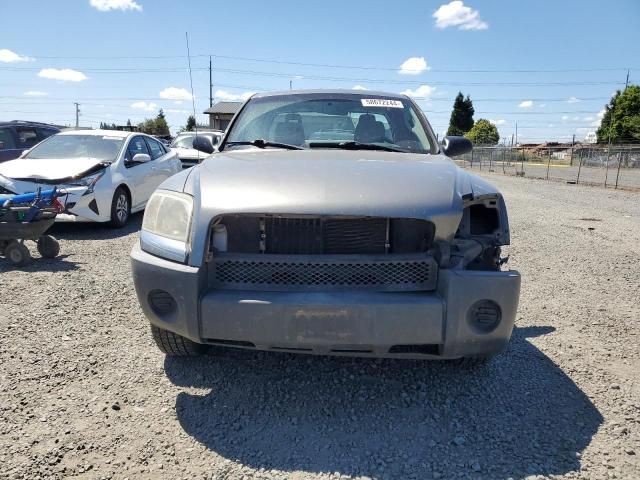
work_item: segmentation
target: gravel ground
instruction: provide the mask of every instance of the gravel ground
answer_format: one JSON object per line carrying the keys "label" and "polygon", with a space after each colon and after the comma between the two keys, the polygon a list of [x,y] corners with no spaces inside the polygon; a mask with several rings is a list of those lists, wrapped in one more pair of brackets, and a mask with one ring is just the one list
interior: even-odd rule
{"label": "gravel ground", "polygon": [[505,193],[511,216],[513,246],[509,248],[510,265],[523,273],[523,288],[516,330],[508,350],[485,369],[471,373],[443,363],[310,357],[285,354],[219,350],[197,360],[167,360],[156,350],[134,295],[128,256],[141,221],[139,215],[130,229],[116,232],[96,225],[56,226],[54,233],[62,240],[62,259],[38,261],[19,271],[0,258],[0,478],[182,478],[186,479],[287,478],[490,478],[640,478],[640,329],[640,194],[495,175],[488,175]]}

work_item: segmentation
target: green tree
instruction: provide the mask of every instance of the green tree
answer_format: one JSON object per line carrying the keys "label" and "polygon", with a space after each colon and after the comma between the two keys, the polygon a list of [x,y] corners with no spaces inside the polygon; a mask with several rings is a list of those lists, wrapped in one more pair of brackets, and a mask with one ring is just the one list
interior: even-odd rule
{"label": "green tree", "polygon": [[500,138],[498,130],[496,126],[485,119],[479,119],[473,126],[470,131],[464,135],[473,143],[477,145],[496,145],[499,141]]}
{"label": "green tree", "polygon": [[450,119],[447,135],[463,135],[471,130],[474,124],[473,116],[475,112],[472,102],[468,94],[465,99],[461,91],[459,92],[454,101],[453,108]]}
{"label": "green tree", "polygon": [[617,90],[607,106],[605,106],[604,116],[596,133],[598,143],[608,143],[611,135],[611,143],[635,143],[640,142],[640,85],[631,85],[621,92]]}
{"label": "green tree", "polygon": [[169,127],[167,123],[163,109],[160,109],[158,114],[155,120],[155,135],[169,135]]}
{"label": "green tree", "polygon": [[186,125],[184,129],[186,131],[193,131],[196,126],[196,120],[194,116],[192,115],[190,115],[187,120]]}

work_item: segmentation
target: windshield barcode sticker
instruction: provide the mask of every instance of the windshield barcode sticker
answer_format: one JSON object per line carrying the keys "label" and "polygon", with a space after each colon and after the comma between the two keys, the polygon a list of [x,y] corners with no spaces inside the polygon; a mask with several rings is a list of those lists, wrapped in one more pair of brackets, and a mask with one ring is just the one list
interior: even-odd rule
{"label": "windshield barcode sticker", "polygon": [[398,100],[384,99],[361,99],[362,105],[365,107],[373,107],[394,108],[404,108],[402,102]]}

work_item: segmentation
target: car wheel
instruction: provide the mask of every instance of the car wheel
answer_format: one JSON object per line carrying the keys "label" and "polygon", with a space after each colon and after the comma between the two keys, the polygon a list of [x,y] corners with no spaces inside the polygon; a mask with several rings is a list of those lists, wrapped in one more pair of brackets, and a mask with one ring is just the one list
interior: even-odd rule
{"label": "car wheel", "polygon": [[7,259],[15,266],[23,266],[29,263],[32,259],[31,255],[29,251],[25,245],[16,241],[12,241],[4,248],[4,254]]}
{"label": "car wheel", "polygon": [[154,341],[160,350],[168,356],[193,357],[198,356],[206,352],[208,348],[207,345],[200,344],[169,331],[160,328],[153,325],[151,325],[151,330]]}
{"label": "car wheel", "polygon": [[122,228],[127,224],[131,213],[131,207],[129,195],[123,187],[118,187],[115,192],[113,197],[111,209],[111,218],[110,225],[115,228]]}
{"label": "car wheel", "polygon": [[60,251],[59,243],[53,236],[49,235],[44,235],[39,238],[37,242],[37,247],[38,251],[42,257],[50,259],[57,257]]}

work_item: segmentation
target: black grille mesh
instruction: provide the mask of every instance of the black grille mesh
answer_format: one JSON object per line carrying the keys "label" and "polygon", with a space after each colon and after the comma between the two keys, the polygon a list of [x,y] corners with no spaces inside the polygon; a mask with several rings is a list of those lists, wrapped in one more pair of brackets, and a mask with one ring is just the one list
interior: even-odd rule
{"label": "black grille mesh", "polygon": [[435,288],[436,276],[435,263],[431,257],[423,256],[411,259],[381,259],[341,260],[322,258],[299,260],[268,258],[264,256],[256,258],[227,258],[221,256],[214,259],[214,283],[217,288],[244,289],[250,288],[284,290],[297,289],[316,289],[320,290],[349,288],[391,291],[406,291],[431,290]]}

